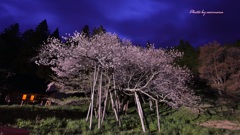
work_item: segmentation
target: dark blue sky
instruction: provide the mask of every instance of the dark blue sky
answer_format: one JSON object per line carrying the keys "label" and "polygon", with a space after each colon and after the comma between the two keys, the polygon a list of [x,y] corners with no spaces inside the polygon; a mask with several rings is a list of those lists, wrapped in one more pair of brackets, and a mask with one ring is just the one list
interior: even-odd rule
{"label": "dark blue sky", "polygon": [[[161,45],[166,46],[171,46],[178,43],[180,39],[188,40],[192,45],[197,46],[216,40],[222,43],[230,43],[240,38],[240,0],[180,0],[100,0],[20,0],[0,0],[0,31],[12,24],[19,23],[22,32],[27,29],[34,28],[42,21],[46,18],[51,32],[58,27],[62,36],[66,33],[72,33],[76,30],[81,30],[87,23],[91,29],[100,25],[103,25],[108,32],[117,33],[120,37],[129,39],[136,44],[144,44],[149,41],[157,46]],[[211,11],[215,12],[219,11],[224,13],[218,14],[211,13],[203,15],[202,13],[197,14],[197,10],[206,12]],[[191,9],[195,11],[195,13],[190,13]]]}

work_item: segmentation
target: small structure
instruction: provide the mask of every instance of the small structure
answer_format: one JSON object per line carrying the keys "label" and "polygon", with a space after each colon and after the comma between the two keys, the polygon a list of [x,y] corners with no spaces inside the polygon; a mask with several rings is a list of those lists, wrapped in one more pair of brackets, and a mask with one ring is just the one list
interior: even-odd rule
{"label": "small structure", "polygon": [[20,105],[27,104],[41,104],[41,102],[45,102],[48,96],[48,95],[45,91],[47,86],[45,80],[38,78],[35,76],[20,75],[18,74],[8,80],[8,89],[6,90],[2,93],[0,98],[1,104],[16,104]]}
{"label": "small structure", "polygon": [[24,93],[23,95],[22,93],[22,98],[21,105],[26,104],[38,104],[43,105],[43,102],[46,102],[46,100],[48,96],[49,95],[43,94],[29,93]]}

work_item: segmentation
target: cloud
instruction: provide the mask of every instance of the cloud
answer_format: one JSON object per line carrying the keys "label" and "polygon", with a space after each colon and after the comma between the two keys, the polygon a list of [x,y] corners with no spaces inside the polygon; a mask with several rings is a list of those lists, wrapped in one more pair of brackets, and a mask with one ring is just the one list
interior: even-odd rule
{"label": "cloud", "polygon": [[[228,42],[234,42],[235,39],[239,38],[239,33],[240,29],[239,24],[240,18],[240,14],[238,6],[240,2],[236,0],[232,0],[231,2],[224,0],[214,0],[210,1],[192,0],[179,1],[167,0],[113,0],[100,0],[102,1],[92,0],[85,1],[73,0],[69,1],[45,0],[38,1],[26,0],[18,1],[16,0],[0,1],[0,15],[1,23],[0,30],[2,30],[11,24],[18,22],[22,30],[30,28],[35,28],[42,20],[47,19],[50,29],[52,30],[59,26],[62,35],[65,33],[72,33],[76,30],[81,30],[83,26],[87,24],[92,28],[102,25],[110,32],[115,32],[123,38],[127,38],[138,44],[144,44],[148,41],[155,43],[157,45],[167,46],[169,44],[177,44],[180,39],[188,40],[195,46],[216,40],[217,40],[223,43]],[[192,9],[196,10],[215,11],[223,11],[225,14],[218,15],[208,14],[204,16],[196,14],[191,14],[188,12]]]}
{"label": "cloud", "polygon": [[106,18],[117,21],[132,20],[141,20],[145,19],[158,12],[161,10],[165,10],[167,7],[167,5],[163,3],[159,3],[149,0],[150,1],[144,0],[136,0],[126,1],[128,0],[116,1],[104,0],[104,1],[98,4],[97,7],[101,13],[105,15]]}

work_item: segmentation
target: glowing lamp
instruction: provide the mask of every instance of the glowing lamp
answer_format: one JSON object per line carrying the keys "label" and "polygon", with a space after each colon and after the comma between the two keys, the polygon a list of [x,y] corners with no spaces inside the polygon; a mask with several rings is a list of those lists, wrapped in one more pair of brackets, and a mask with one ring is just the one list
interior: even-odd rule
{"label": "glowing lamp", "polygon": [[23,94],[22,99],[22,100],[26,100],[27,96],[27,94]]}
{"label": "glowing lamp", "polygon": [[30,101],[33,101],[34,99],[34,95],[32,95],[31,94]]}

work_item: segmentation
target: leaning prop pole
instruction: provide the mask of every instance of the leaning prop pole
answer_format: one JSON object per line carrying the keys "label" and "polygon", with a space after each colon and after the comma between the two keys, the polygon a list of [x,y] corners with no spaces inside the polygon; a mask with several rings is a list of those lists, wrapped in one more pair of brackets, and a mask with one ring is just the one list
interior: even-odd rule
{"label": "leaning prop pole", "polygon": [[111,105],[112,103],[112,108],[113,110],[117,121],[119,121],[119,120],[116,108],[114,102],[112,92],[110,90],[109,94],[110,94]]}
{"label": "leaning prop pole", "polygon": [[90,102],[87,115],[86,120],[87,121],[88,121],[91,109],[91,102]]}
{"label": "leaning prop pole", "polygon": [[103,110],[101,123],[103,123],[105,116],[106,108],[108,99],[108,95],[109,91],[107,90],[105,90],[105,95],[104,106]]}
{"label": "leaning prop pole", "polygon": [[89,129],[93,128],[92,127],[92,123],[93,111],[94,107],[93,109],[94,103],[94,98],[95,86],[97,82],[98,73],[99,71],[99,66],[97,69],[95,65],[94,69],[94,73],[93,84],[92,89],[91,100],[91,104],[90,102],[91,106],[90,121]]}
{"label": "leaning prop pole", "polygon": [[102,114],[102,118],[101,123],[103,123],[105,117],[106,109],[108,98],[109,91],[110,83],[110,78],[109,78],[106,76],[108,80],[108,84],[106,89],[105,90],[105,97],[103,110]]}
{"label": "leaning prop pole", "polygon": [[137,105],[137,109],[140,119],[142,127],[143,132],[146,132],[145,125],[144,126],[144,122],[143,118],[144,120],[143,115],[141,104],[139,100],[139,98],[137,93],[135,90],[134,94],[135,96],[135,100]]}
{"label": "leaning prop pole", "polygon": [[158,102],[159,101],[155,100],[156,108],[157,117],[158,129],[159,133],[160,131],[160,119],[158,106]]}
{"label": "leaning prop pole", "polygon": [[102,115],[101,108],[101,103],[102,97],[101,99],[102,95],[102,70],[100,74],[99,86],[98,95],[99,93],[98,98],[98,106],[99,104],[98,109],[98,129],[100,129],[101,125],[101,113]]}
{"label": "leaning prop pole", "polygon": [[118,103],[119,101],[118,96],[116,91],[116,87],[114,73],[112,74],[113,84],[113,88],[116,100],[115,98],[115,102],[114,102],[112,93],[110,90],[110,96],[112,104],[112,107],[114,111],[116,118],[119,124],[119,126],[121,126],[121,122],[119,116],[119,112]]}

